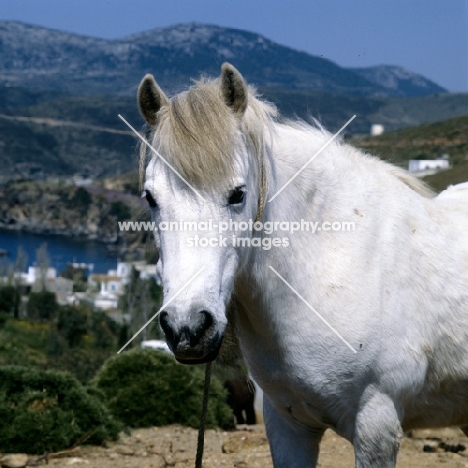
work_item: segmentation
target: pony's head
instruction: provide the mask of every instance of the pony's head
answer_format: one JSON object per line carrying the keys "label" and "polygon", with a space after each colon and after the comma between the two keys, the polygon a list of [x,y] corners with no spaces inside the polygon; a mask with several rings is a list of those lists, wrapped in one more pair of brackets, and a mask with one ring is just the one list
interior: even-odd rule
{"label": "pony's head", "polygon": [[[159,227],[154,237],[160,255],[157,267],[163,284],[166,306],[158,318],[168,344],[177,359],[183,363],[199,363],[211,361],[216,357],[220,348],[227,323],[226,310],[232,295],[236,276],[248,260],[250,249],[245,248],[245,241],[235,242],[239,237],[251,239],[255,234],[252,223],[260,218],[264,205],[266,180],[265,131],[275,111],[272,107],[258,100],[237,70],[229,64],[223,64],[220,79],[199,81],[186,91],[168,99],[150,74],[145,76],[138,90],[138,101],[141,113],[151,128],[150,142],[159,155],[153,155],[146,169],[144,192],[150,208],[152,219]],[[143,147],[143,161],[146,153]]]}

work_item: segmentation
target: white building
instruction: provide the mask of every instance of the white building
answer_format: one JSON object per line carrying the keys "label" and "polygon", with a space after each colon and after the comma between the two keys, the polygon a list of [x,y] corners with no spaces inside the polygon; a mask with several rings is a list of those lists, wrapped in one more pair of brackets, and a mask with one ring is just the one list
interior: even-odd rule
{"label": "white building", "polygon": [[32,292],[39,292],[45,290],[54,293],[59,304],[63,305],[69,303],[68,298],[73,292],[73,281],[62,277],[57,277],[57,272],[55,268],[49,266],[47,269],[43,269],[37,266],[29,266],[27,273],[16,273],[15,277],[20,279],[21,283],[30,286]]}
{"label": "white building", "polygon": [[167,344],[164,340],[144,340],[146,341],[142,341],[140,346],[143,348],[148,348],[152,349],[166,352],[172,354]]}
{"label": "white building", "polygon": [[89,276],[88,281],[90,285],[95,287],[99,284],[99,291],[94,301],[95,306],[103,310],[108,310],[117,308],[118,304],[118,299],[125,291],[125,286],[130,280],[132,268],[135,268],[140,274],[140,279],[148,279],[152,277],[156,278],[156,266],[147,264],[142,260],[137,262],[118,262],[116,269],[109,270],[107,274],[94,274]]}
{"label": "white building", "polygon": [[65,305],[69,303],[69,298],[73,293],[73,281],[69,279],[60,277],[55,277],[51,278],[47,278],[43,282],[42,279],[37,279],[32,285],[31,291],[36,292],[41,292],[44,288],[46,291],[54,293],[57,301],[61,305]]}
{"label": "white building", "polygon": [[446,169],[450,167],[448,159],[437,159],[433,160],[409,160],[409,172],[434,171]]}
{"label": "white building", "polygon": [[29,285],[33,285],[37,281],[44,279],[43,274],[45,277],[45,279],[52,279],[57,277],[57,272],[55,268],[49,267],[44,272],[40,267],[36,266],[30,266],[27,273],[22,273],[21,278],[25,283]]}
{"label": "white building", "polygon": [[371,127],[370,131],[370,135],[372,136],[376,136],[380,135],[384,133],[384,126],[380,124],[373,124]]}

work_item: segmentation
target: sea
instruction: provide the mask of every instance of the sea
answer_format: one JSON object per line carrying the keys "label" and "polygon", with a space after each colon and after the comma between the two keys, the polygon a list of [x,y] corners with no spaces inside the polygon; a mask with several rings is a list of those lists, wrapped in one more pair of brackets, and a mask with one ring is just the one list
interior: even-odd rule
{"label": "sea", "polygon": [[16,231],[0,230],[0,265],[6,266],[15,262],[17,256],[18,248],[21,246],[27,255],[27,266],[31,266],[36,265],[37,251],[42,245],[46,244],[47,252],[50,259],[50,266],[56,268],[58,274],[65,269],[68,263],[84,263],[92,265],[90,272],[97,273],[106,273],[110,269],[115,269],[117,264],[117,257],[109,252],[104,244],[95,241],[83,240],[79,240],[62,236],[35,234]]}

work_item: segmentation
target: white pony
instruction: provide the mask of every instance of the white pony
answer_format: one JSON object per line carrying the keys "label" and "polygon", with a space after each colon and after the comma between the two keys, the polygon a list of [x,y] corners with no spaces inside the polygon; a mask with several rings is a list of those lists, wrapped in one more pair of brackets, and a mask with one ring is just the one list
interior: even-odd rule
{"label": "white pony", "polygon": [[[260,100],[232,65],[223,64],[220,79],[196,82],[191,88],[169,100],[149,74],[141,81],[138,97],[140,110],[152,129],[150,141],[157,153],[147,166],[144,188],[154,221],[161,224],[154,236],[161,256],[158,265],[168,305],[159,317],[167,342],[179,362],[190,364],[209,362],[217,357],[228,322],[233,325],[250,372],[264,391],[264,416],[275,467],[316,467],[321,436],[328,427],[354,444],[356,467],[394,467],[402,432],[411,428],[468,424],[468,186],[453,187],[435,198],[425,186],[405,172],[334,139],[315,159],[314,155],[330,140],[330,134],[301,122],[277,122],[274,107]],[[356,226],[352,231],[326,229],[338,222]],[[305,221],[320,222],[314,233],[306,228]],[[292,233],[283,230],[299,224],[303,228]],[[236,307],[228,315],[228,307],[234,300]],[[186,230],[173,230],[184,221]]]}

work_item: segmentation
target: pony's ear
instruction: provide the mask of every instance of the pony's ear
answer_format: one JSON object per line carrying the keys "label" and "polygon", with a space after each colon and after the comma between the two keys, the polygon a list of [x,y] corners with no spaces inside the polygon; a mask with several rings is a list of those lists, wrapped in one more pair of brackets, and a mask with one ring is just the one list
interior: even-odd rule
{"label": "pony's ear", "polygon": [[148,124],[154,126],[157,122],[156,114],[162,106],[169,104],[169,100],[161,89],[157,84],[154,78],[151,74],[147,74],[143,79],[138,90],[138,103],[140,112]]}
{"label": "pony's ear", "polygon": [[234,113],[238,116],[242,116],[246,109],[248,101],[248,93],[247,86],[242,76],[235,67],[228,63],[224,63],[221,68],[221,89],[222,95],[226,104],[233,109]]}

